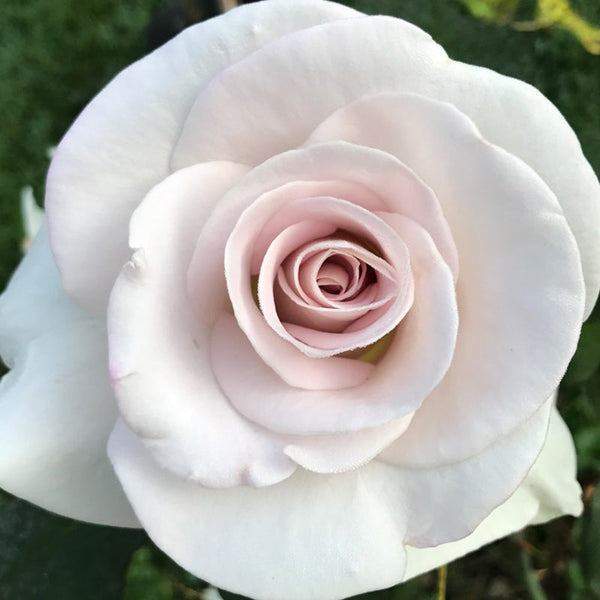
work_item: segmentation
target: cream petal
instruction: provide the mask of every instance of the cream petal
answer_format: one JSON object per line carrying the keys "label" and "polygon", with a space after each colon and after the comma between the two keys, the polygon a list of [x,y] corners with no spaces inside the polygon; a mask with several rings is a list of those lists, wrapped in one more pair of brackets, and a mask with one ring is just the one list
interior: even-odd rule
{"label": "cream petal", "polygon": [[394,524],[401,511],[390,499],[383,500],[382,490],[389,467],[374,462],[352,472],[333,475],[319,475],[300,469],[290,478],[279,484],[262,488],[241,488],[213,490],[180,480],[155,464],[144,447],[128,429],[121,425],[114,430],[109,449],[111,459],[140,520],[155,543],[185,569],[218,587],[259,600],[281,600],[284,589],[286,600],[335,600],[345,598],[359,592],[392,585],[401,579],[404,569],[403,530]]}
{"label": "cream petal", "polygon": [[406,547],[407,555],[407,564],[404,580],[409,579],[420,574],[448,563],[491,542],[508,535],[530,524],[544,522],[563,515],[579,516],[582,510],[581,491],[576,479],[575,453],[570,433],[557,411],[553,409],[546,441],[540,455],[524,481],[513,495],[505,502],[498,507],[468,536],[460,540],[429,548]]}
{"label": "cream petal", "polygon": [[[179,480],[153,462],[143,445],[125,426],[119,424],[111,437],[109,452],[117,473],[140,519],[153,541],[185,569],[219,587],[260,600],[280,600],[282,588],[289,600],[335,600],[359,593],[389,586],[404,578],[404,547],[407,542],[430,544],[453,540],[469,534],[490,511],[509,496],[523,479],[543,444],[551,407],[551,400],[527,422],[480,454],[454,465],[426,470],[397,468],[375,460],[350,472],[322,476],[300,469],[285,481],[269,487],[214,490]],[[234,535],[222,535],[231,529],[232,518],[236,521]],[[464,494],[471,486],[477,486],[477,493]]]}
{"label": "cream petal", "polygon": [[109,383],[104,326],[83,312],[64,295],[49,249],[46,229],[43,227],[0,300],[0,350],[3,360],[13,369],[1,380],[0,389],[0,486],[11,493],[59,514],[96,523],[129,527],[140,527],[106,456],[106,444],[117,417],[116,403]]}

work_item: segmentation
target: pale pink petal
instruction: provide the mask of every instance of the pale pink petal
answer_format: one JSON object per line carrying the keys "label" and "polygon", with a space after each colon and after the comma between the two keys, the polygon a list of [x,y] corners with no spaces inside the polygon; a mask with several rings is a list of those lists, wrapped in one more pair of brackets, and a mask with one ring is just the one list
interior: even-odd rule
{"label": "pale pink petal", "polygon": [[582,512],[581,491],[576,478],[576,458],[572,440],[569,431],[556,410],[553,408],[548,434],[541,453],[522,484],[511,497],[497,508],[477,527],[473,533],[460,540],[429,548],[419,548],[407,546],[407,566],[404,579],[409,579],[422,573],[446,564],[465,554],[493,541],[506,536],[530,524],[543,522],[566,514],[578,517]]}
{"label": "pale pink petal", "polygon": [[[263,195],[269,203],[280,201],[290,202],[295,200],[313,197],[333,197],[345,200],[369,210],[383,209],[386,205],[373,190],[357,183],[341,179],[334,181],[294,181],[278,186],[274,190]],[[258,274],[263,257],[272,240],[280,231],[281,227],[276,219],[265,224],[256,241],[252,261],[252,274]],[[301,179],[311,175],[300,172],[297,176]]]}
{"label": "pale pink petal", "polygon": [[[296,247],[301,232],[305,230],[308,241],[313,238],[320,224],[313,221],[304,221],[286,228],[272,243],[267,256],[263,262],[262,275],[259,279],[258,292],[259,304],[267,320],[272,319],[305,324],[326,331],[343,331],[350,323],[368,312],[381,306],[391,300],[393,293],[389,293],[377,299],[378,289],[373,285],[360,296],[361,302],[329,302],[324,306],[298,296],[290,286],[282,275],[283,269],[275,262],[269,260],[275,253],[279,245],[286,244],[286,248],[281,253],[285,255],[288,248],[292,250]],[[261,302],[261,294],[274,297]]]}
{"label": "pale pink petal", "polygon": [[[362,297],[348,298],[357,295],[364,280],[365,273],[359,274],[360,263],[368,264],[383,276],[383,283],[376,289],[372,290],[374,294],[367,294],[371,301],[380,296],[379,292],[384,287],[388,290],[396,286],[384,284],[394,279],[393,269],[386,261],[359,243],[345,239],[344,235],[340,233],[304,246],[291,254],[282,266],[283,272],[294,288],[306,303],[319,308],[337,308],[341,309],[351,306],[358,307],[363,305],[366,300]],[[348,289],[342,293],[334,294],[323,291],[318,283],[318,279],[323,276],[322,269],[327,266],[326,260],[334,255],[340,260],[344,259],[348,262],[356,262],[353,277],[356,281],[348,281]],[[368,240],[368,236],[361,242],[371,244],[374,248],[377,240]],[[400,253],[406,257],[406,252],[403,248]],[[347,274],[346,269],[337,265],[341,269]],[[310,289],[310,294],[304,291]],[[340,280],[339,285],[343,285]]]}
{"label": "pale pink petal", "polygon": [[104,311],[111,287],[129,253],[127,246],[127,225],[132,212],[150,189],[172,171],[169,165],[170,155],[187,114],[197,94],[214,75],[276,38],[293,31],[332,20],[361,14],[334,3],[311,0],[273,0],[245,6],[187,29],[174,39],[119,74],[86,108],[68,132],[56,150],[48,178],[46,203],[53,247],[67,292],[87,309],[98,312]]}
{"label": "pale pink petal", "polygon": [[[210,489],[177,479],[154,463],[142,444],[121,424],[114,430],[108,451],[117,473],[142,523],[155,543],[185,569],[219,587],[260,600],[281,600],[281,590],[286,589],[286,600],[335,600],[397,583],[404,578],[404,545],[444,543],[468,535],[499,504],[508,498],[524,478],[543,444],[551,406],[550,401],[528,421],[478,455],[457,464],[430,470],[397,468],[376,460],[350,472],[326,475],[312,473],[301,469],[282,483],[262,488]],[[236,521],[234,535],[222,535],[231,529],[232,518]],[[475,486],[476,493],[465,492]]]}
{"label": "pale pink petal", "polygon": [[409,425],[412,418],[411,414],[399,419],[390,421],[378,427],[363,429],[355,432],[313,436],[286,436],[288,444],[283,451],[298,464],[308,470],[319,473],[339,473],[361,467],[374,458],[402,434]]}
{"label": "pale pink petal", "polygon": [[[392,343],[365,383],[352,388],[325,391],[292,388],[281,380],[255,352],[233,317],[224,314],[214,328],[211,349],[213,371],[228,398],[239,411],[253,421],[278,432],[304,434],[348,432],[376,426],[412,413],[443,377],[452,359],[458,323],[452,274],[425,230],[406,218],[401,236],[409,249],[415,282],[415,303],[395,332]],[[347,358],[348,373],[340,372],[339,388],[364,362]],[[310,381],[320,373],[305,371],[305,380]],[[283,340],[284,347],[292,347]]]}
{"label": "pale pink petal", "polygon": [[532,86],[489,70],[452,61],[427,34],[410,24],[390,17],[367,17],[324,24],[283,37],[219,74],[199,96],[190,113],[174,156],[175,164],[180,166],[207,159],[232,159],[254,164],[303,143],[315,126],[335,110],[361,97],[382,92],[412,92],[449,102],[471,117],[486,138],[518,156],[534,168],[558,197],[579,245],[587,288],[586,315],[593,308],[600,286],[600,255],[597,232],[600,228],[600,186],[592,169],[583,156],[576,136],[555,107]]}
{"label": "pale pink petal", "polygon": [[[286,366],[279,365],[278,354],[272,348],[268,327],[310,357],[321,358],[369,345],[385,335],[399,323],[412,304],[413,292],[413,282],[409,264],[408,250],[399,236],[380,219],[365,209],[345,201],[332,198],[313,198],[289,203],[282,212],[289,225],[303,221],[331,223],[344,230],[361,237],[380,248],[386,260],[373,260],[389,279],[393,279],[396,287],[393,302],[376,310],[378,318],[364,328],[340,333],[316,332],[309,334],[304,327],[302,338],[315,340],[304,343],[289,333],[293,330],[298,332],[298,326],[283,324],[279,321],[274,301],[273,286],[276,270],[297,240],[295,235],[289,241],[285,236],[272,244],[265,256],[258,283],[258,296],[262,314],[257,308],[253,299],[248,277],[251,251],[247,243],[252,241],[246,235],[248,220],[255,220],[253,213],[261,208],[258,204],[251,207],[240,219],[229,239],[226,250],[225,265],[229,293],[237,320],[256,350],[271,367],[291,385],[298,385],[293,378],[304,376],[295,369],[289,374]],[[324,241],[318,243],[318,249],[325,249],[331,243]],[[368,251],[356,249],[364,258]],[[321,361],[325,370],[328,364]],[[349,247],[349,242],[340,242]]]}
{"label": "pale pink petal", "polygon": [[582,316],[583,289],[579,256],[571,233],[554,195],[533,171],[520,160],[485,141],[470,120],[451,105],[412,95],[382,95],[356,102],[324,122],[314,134],[315,141],[349,136],[352,141],[382,146],[405,162],[433,188],[442,206],[458,249],[461,271],[457,286],[460,325],[455,356],[448,374],[424,404],[402,441],[405,463],[424,465],[456,460],[477,452],[503,431],[508,431],[533,411],[556,388],[575,349]]}
{"label": "pale pink petal", "polygon": [[196,237],[208,209],[246,169],[232,163],[208,163],[177,172],[153,189],[135,213],[131,225],[131,245],[137,250],[118,278],[111,297],[108,317],[111,373],[122,416],[143,440],[157,462],[180,477],[193,480],[209,486],[267,485],[288,477],[296,467],[283,453],[284,442],[248,422],[231,407],[212,374],[208,346],[211,331],[195,319],[186,290],[186,268],[194,248]]}
{"label": "pale pink petal", "polygon": [[[201,289],[218,289],[224,280],[222,266],[225,247],[228,238],[245,210],[251,207],[257,221],[249,221],[247,235],[257,235],[251,261],[252,274],[257,274],[265,251],[274,237],[282,231],[286,217],[286,211],[280,211],[281,220],[271,217],[283,204],[307,197],[326,196],[344,199],[370,210],[382,210],[404,214],[424,226],[433,238],[440,252],[456,275],[458,271],[456,252],[448,227],[434,194],[419,178],[393,156],[373,149],[339,142],[284,153],[251,170],[218,204],[202,230],[190,269],[190,293],[195,297],[202,297]],[[196,306],[197,317],[203,321],[211,324],[228,304],[227,296],[224,292],[221,297],[212,296]],[[212,257],[207,264],[206,256]]]}
{"label": "pale pink petal", "polygon": [[47,233],[44,225],[0,300],[0,351],[3,361],[13,369],[3,377],[0,387],[0,488],[59,514],[90,522],[127,527],[140,527],[106,456],[106,444],[118,414],[108,377],[106,354],[106,333],[103,324],[91,318],[65,296],[48,245]]}

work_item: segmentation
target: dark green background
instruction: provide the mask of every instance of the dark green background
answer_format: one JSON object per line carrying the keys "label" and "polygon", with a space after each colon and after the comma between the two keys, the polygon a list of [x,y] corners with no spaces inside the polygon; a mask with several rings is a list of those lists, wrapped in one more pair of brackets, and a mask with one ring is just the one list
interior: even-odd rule
{"label": "dark green background", "polygon": [[[4,285],[20,257],[21,230],[18,199],[22,186],[32,184],[39,199],[43,197],[47,147],[55,145],[82,107],[116,72],[148,51],[147,26],[154,19],[154,35],[167,35],[168,27],[203,17],[191,2],[164,13],[165,0],[1,0],[0,21],[0,288]],[[580,521],[564,518],[494,544],[450,566],[448,598],[465,600],[485,598],[580,600],[600,598],[600,499],[594,491],[600,476],[600,324],[596,313],[585,327],[580,347],[561,390],[560,407],[574,434],[579,456],[580,479],[586,491],[586,513]],[[78,523],[51,515],[5,494],[0,497],[0,600],[193,600],[204,584],[181,571],[151,545],[143,533]],[[524,33],[474,20],[456,0],[353,0],[346,3],[365,12],[399,15],[426,29],[454,58],[482,65],[533,83],[561,109],[579,136],[586,154],[596,171],[600,172],[600,57],[589,55],[569,33],[556,29]],[[435,598],[435,574],[429,574],[397,588],[366,596],[391,600]],[[600,1],[582,0],[571,4],[592,22],[600,25]],[[533,1],[523,0],[518,16],[526,19],[533,15]]]}

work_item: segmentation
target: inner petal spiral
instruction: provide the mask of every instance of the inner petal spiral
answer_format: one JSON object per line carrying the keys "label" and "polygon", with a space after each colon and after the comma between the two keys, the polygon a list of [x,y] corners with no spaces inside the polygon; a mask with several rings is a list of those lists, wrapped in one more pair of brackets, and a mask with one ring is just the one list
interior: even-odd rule
{"label": "inner petal spiral", "polygon": [[[279,267],[274,285],[276,311],[287,332],[295,338],[311,346],[317,344],[317,332],[338,333],[362,329],[386,312],[402,287],[396,279],[396,275],[385,261],[360,245],[338,237],[329,237],[308,243],[286,258]],[[334,344],[334,337],[328,345]]]}
{"label": "inner petal spiral", "polygon": [[[329,221],[346,221],[346,226],[322,237],[311,239],[303,236],[311,228],[307,220],[286,226],[274,239],[264,255],[259,274],[258,296],[259,306],[265,320],[274,331],[310,357],[327,357],[369,346],[394,329],[412,305],[414,283],[407,249],[403,241],[372,213],[358,209],[359,214],[353,214],[358,208],[333,198],[309,199],[303,209],[320,210],[327,204]],[[385,230],[384,241],[382,245],[372,229],[365,225],[364,218],[377,220],[376,229]]]}

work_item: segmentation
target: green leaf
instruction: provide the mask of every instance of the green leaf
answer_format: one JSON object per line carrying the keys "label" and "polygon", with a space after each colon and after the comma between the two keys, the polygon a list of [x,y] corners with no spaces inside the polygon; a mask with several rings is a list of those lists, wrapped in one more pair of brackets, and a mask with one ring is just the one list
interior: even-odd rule
{"label": "green leaf", "polygon": [[519,4],[519,0],[457,0],[468,9],[473,16],[490,22],[505,23],[509,22],[513,16]]}
{"label": "green leaf", "polygon": [[130,563],[126,579],[125,592],[123,596],[123,600],[172,600],[173,596],[173,590],[171,582],[168,576],[158,568],[153,561],[152,548],[148,546],[144,546],[135,552]]}
{"label": "green leaf", "polygon": [[80,523],[45,512],[15,498],[8,497],[0,511],[0,600],[121,600],[125,571],[131,555],[147,538],[142,531],[107,527]]}

